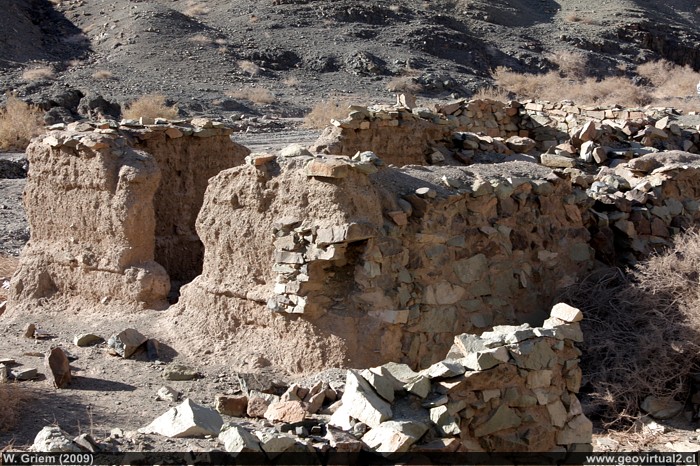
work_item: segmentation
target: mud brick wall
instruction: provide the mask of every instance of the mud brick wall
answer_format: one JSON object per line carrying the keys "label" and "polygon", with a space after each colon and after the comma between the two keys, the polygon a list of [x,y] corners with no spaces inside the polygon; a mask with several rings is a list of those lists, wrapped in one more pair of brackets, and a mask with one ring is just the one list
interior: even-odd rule
{"label": "mud brick wall", "polygon": [[179,308],[185,316],[200,316],[195,331],[221,338],[248,339],[251,353],[263,351],[268,344],[285,344],[284,334],[295,334],[275,364],[298,371],[348,364],[365,367],[379,361],[401,361],[420,368],[435,362],[436,355],[446,352],[456,334],[482,331],[494,325],[546,318],[537,312],[558,290],[570,284],[590,268],[593,251],[588,245],[589,235],[582,222],[580,199],[572,192],[570,184],[543,167],[520,162],[507,163],[494,170],[492,166],[411,168],[386,168],[368,175],[363,163],[341,158],[281,157],[260,165],[249,165],[226,170],[211,180],[196,227],[206,249],[202,275],[183,288]]}
{"label": "mud brick wall", "polygon": [[195,229],[196,218],[201,207],[209,178],[230,167],[242,164],[245,156],[251,153],[248,149],[231,141],[230,136],[233,130],[216,121],[201,118],[192,120],[188,126],[164,125],[151,125],[142,128],[131,126],[129,133],[135,148],[150,154],[156,159],[162,175],[162,180],[154,197],[156,216],[156,227],[155,260],[166,268],[172,281],[188,282],[200,274],[204,251]]}
{"label": "mud brick wall", "polygon": [[161,305],[170,288],[170,278],[190,280],[201,267],[203,252],[192,225],[200,208],[207,179],[221,169],[241,163],[248,150],[230,141],[230,130],[214,128],[209,121],[196,121],[192,124],[185,123],[112,127],[108,124],[73,123],[65,130],[55,130],[32,142],[27,151],[30,168],[25,195],[25,206],[31,230],[31,238],[21,257],[20,267],[12,282],[12,300],[46,297],[58,292],[97,298],[119,299],[151,305]]}

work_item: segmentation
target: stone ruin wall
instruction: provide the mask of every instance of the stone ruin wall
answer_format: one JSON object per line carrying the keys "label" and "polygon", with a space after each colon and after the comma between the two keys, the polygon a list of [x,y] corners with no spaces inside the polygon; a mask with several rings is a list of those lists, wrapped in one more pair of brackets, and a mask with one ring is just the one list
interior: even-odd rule
{"label": "stone ruin wall", "polygon": [[[361,371],[349,370],[341,406],[331,417],[329,425],[350,432],[355,421],[363,422],[372,429],[362,437],[363,448],[385,453],[410,451],[416,453],[447,452],[544,452],[559,453],[563,461],[569,452],[589,451],[592,438],[592,424],[585,416],[577,396],[583,378],[577,361],[581,354],[574,344],[583,340],[579,322],[583,317],[580,311],[560,302],[552,308],[551,314],[542,327],[518,326],[498,326],[481,335],[463,334],[457,336],[446,358],[417,373],[402,364],[390,363]],[[341,440],[343,436],[331,430],[334,439]],[[449,461],[447,454],[442,460]]]}
{"label": "stone ruin wall", "polygon": [[[197,227],[206,249],[203,273],[183,289],[179,307],[186,316],[200,316],[201,331],[222,338],[244,332],[250,350],[264,353],[265,347],[291,333],[296,336],[278,362],[282,367],[368,366],[380,361],[399,361],[423,368],[447,351],[455,334],[483,331],[493,325],[544,318],[540,303],[553,299],[554,291],[570,284],[590,267],[593,251],[587,244],[589,237],[569,185],[546,168],[536,170],[520,161],[503,168],[511,173],[497,173],[478,166],[472,170],[450,167],[423,170],[387,168],[369,175],[351,161],[301,156],[274,159],[257,166],[248,165],[226,170],[211,181]],[[441,179],[447,177],[460,188],[448,188]],[[429,190],[426,196],[414,194],[421,187]]]}
{"label": "stone ruin wall", "polygon": [[[678,144],[696,151],[697,130],[676,128],[667,120],[663,130],[637,120],[607,129],[602,123],[571,125],[569,140],[556,146],[526,138],[521,128],[513,140],[464,130],[512,131],[529,121],[524,115],[548,109],[536,105],[479,101],[445,106],[437,114],[397,107],[389,112],[399,120],[372,116],[373,110],[355,107],[350,117],[336,125],[335,142],[342,145],[364,131],[380,136],[406,125],[405,134],[425,135],[415,128],[444,128],[441,138],[421,143],[421,165],[398,167],[401,148],[416,149],[398,136],[379,156],[308,155],[284,156],[253,154],[229,140],[230,129],[206,119],[142,126],[74,125],[36,140],[28,150],[31,166],[26,200],[32,235],[12,285],[12,302],[51,296],[54,292],[137,301],[150,305],[164,303],[170,282],[187,282],[201,268],[201,274],[183,288],[177,311],[192,329],[193,342],[215,339],[222,348],[230,341],[246,342],[241,351],[270,356],[272,364],[297,372],[347,365],[367,367],[382,361],[402,361],[416,368],[429,366],[450,347],[454,334],[481,332],[499,324],[541,321],[556,295],[601,261],[631,263],[668,244],[673,234],[698,222],[699,156],[685,152],[639,155],[637,145],[616,161],[583,160],[584,143],[603,145],[618,130],[648,144]],[[500,163],[464,165],[471,160],[491,158]],[[55,206],[56,215],[45,216],[46,205]],[[537,146],[550,148],[537,158]],[[333,142],[326,134],[317,145]],[[472,123],[455,130],[457,121]]]}
{"label": "stone ruin wall", "polygon": [[26,151],[31,168],[25,190],[25,207],[31,230],[31,238],[23,251],[19,270],[13,279],[12,299],[19,302],[28,298],[38,299],[49,297],[56,293],[75,294],[97,299],[118,299],[150,306],[163,306],[173,278],[188,277],[201,265],[203,252],[193,227],[208,178],[223,169],[240,163],[250,151],[230,141],[228,128],[202,128],[195,125],[159,125],[115,128],[85,123],[74,123],[66,131],[55,130],[34,141]]}
{"label": "stone ruin wall", "polygon": [[[362,439],[364,448],[384,452],[400,445],[412,451],[578,451],[589,448],[592,431],[576,397],[582,379],[575,342],[582,341],[577,310],[558,304],[541,328],[503,324],[542,322],[559,292],[596,266],[597,262],[632,263],[669,244],[673,235],[700,221],[700,161],[697,129],[677,126],[665,116],[619,110],[602,111],[591,124],[592,110],[549,108],[545,104],[472,102],[444,107],[436,114],[399,107],[385,114],[359,108],[320,139],[315,148],[336,154],[316,155],[296,150],[283,155],[255,154],[230,141],[230,129],[206,119],[145,125],[71,124],[35,140],[27,151],[31,168],[24,200],[32,232],[11,285],[11,306],[19,307],[55,295],[79,296],[93,300],[115,299],[153,307],[164,306],[171,284],[184,284],[172,324],[188,326],[187,343],[226,350],[232,343],[241,358],[262,355],[287,372],[307,372],[335,366],[373,367],[362,372],[350,371],[343,405],[330,422],[343,430],[359,419],[372,427]],[[423,418],[402,420],[402,402]],[[375,412],[353,411],[370,399]],[[393,396],[417,395],[421,408],[412,399]]]}
{"label": "stone ruin wall", "polygon": [[[359,151],[374,151],[385,163],[400,166],[412,164],[472,163],[475,153],[485,152],[519,158],[515,155],[535,149],[543,152],[560,144],[573,142],[576,158],[584,140],[574,137],[574,133],[592,121],[598,129],[599,143],[609,152],[621,151],[617,157],[632,157],[623,148],[629,148],[624,139],[629,139],[635,153],[646,146],[664,150],[680,150],[693,153],[700,153],[700,133],[697,128],[683,128],[673,122],[676,116],[671,109],[654,109],[650,110],[578,106],[564,102],[558,103],[525,102],[511,101],[507,103],[486,99],[468,101],[460,100],[447,104],[436,105],[432,108],[382,105],[370,107],[353,106],[347,118],[333,121],[313,146],[313,150],[320,153],[352,156]],[[536,145],[523,147],[519,142],[507,140],[520,137],[532,138]],[[455,133],[470,133],[466,144],[456,141]],[[498,157],[491,156],[491,161],[499,161]],[[475,160],[488,163],[488,159]]]}

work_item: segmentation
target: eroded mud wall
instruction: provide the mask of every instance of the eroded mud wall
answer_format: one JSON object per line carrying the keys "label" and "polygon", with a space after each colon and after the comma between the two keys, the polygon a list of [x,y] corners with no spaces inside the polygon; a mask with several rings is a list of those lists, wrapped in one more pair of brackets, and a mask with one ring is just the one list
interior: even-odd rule
{"label": "eroded mud wall", "polygon": [[13,299],[40,298],[59,292],[99,299],[115,299],[140,302],[146,305],[163,306],[172,280],[179,283],[188,281],[201,272],[203,248],[194,228],[194,223],[201,206],[208,179],[222,170],[242,163],[249,150],[230,140],[231,130],[207,119],[195,119],[190,122],[180,122],[145,125],[129,122],[119,127],[111,127],[107,124],[73,123],[65,130],[55,130],[34,141],[27,151],[30,169],[25,195],[25,204],[31,229],[31,239],[22,254],[20,270],[13,281]]}
{"label": "eroded mud wall", "polygon": [[155,260],[166,268],[172,281],[188,282],[200,274],[204,251],[195,229],[195,221],[201,207],[209,178],[223,170],[243,163],[245,156],[251,153],[248,149],[232,141],[230,137],[232,130],[216,122],[201,118],[192,120],[192,127],[167,127],[163,125],[153,125],[141,129],[132,127],[130,133],[134,140],[134,146],[152,155],[157,162],[163,177],[154,198],[156,217],[156,227]]}
{"label": "eroded mud wall", "polygon": [[393,360],[425,368],[447,350],[456,334],[481,331],[493,325],[542,319],[541,305],[591,267],[592,251],[577,202],[570,185],[545,168],[519,162],[494,167],[388,168],[367,176],[360,164],[333,158],[296,157],[271,161],[265,165],[237,167],[223,172],[211,181],[197,225],[206,250],[203,274],[184,288],[179,308],[197,332],[246,343],[246,351],[266,353],[278,365],[298,371],[341,365],[365,366]]}
{"label": "eroded mud wall", "polygon": [[69,132],[52,132],[42,139],[35,140],[27,149],[30,170],[25,190],[24,203],[31,230],[31,237],[21,256],[19,269],[12,279],[11,300],[16,301],[49,297],[58,292],[88,296],[99,300],[103,298],[120,299],[152,305],[162,304],[170,285],[166,271],[155,261],[153,236],[155,221],[152,199],[161,179],[161,172],[154,158],[129,146],[125,139],[113,135],[82,131]]}

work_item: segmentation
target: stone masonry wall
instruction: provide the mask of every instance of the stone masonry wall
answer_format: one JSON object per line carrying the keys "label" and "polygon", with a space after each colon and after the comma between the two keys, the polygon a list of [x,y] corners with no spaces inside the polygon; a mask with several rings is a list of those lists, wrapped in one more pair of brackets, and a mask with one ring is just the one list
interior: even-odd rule
{"label": "stone masonry wall", "polygon": [[[569,102],[556,103],[527,101],[522,103],[515,101],[505,103],[491,100],[459,100],[446,104],[438,104],[433,108],[417,107],[402,96],[396,106],[379,105],[370,107],[352,106],[348,118],[333,121],[313,146],[314,151],[328,154],[354,156],[357,151],[374,151],[385,163],[400,166],[409,165],[472,163],[475,153],[481,152],[511,156],[518,153],[530,153],[534,149],[543,152],[551,148],[553,153],[560,154],[563,149],[569,159],[581,157],[589,163],[594,155],[587,155],[596,147],[602,148],[605,159],[632,157],[636,153],[640,155],[650,150],[679,150],[696,153],[700,150],[700,134],[697,121],[693,127],[677,123],[679,116],[670,109],[632,109],[577,106]],[[593,146],[587,145],[581,153],[582,145],[588,138],[581,139],[580,130],[587,124],[593,124],[602,138]],[[531,160],[555,167],[560,166],[534,156]],[[529,138],[533,143],[523,145],[519,138]],[[556,147],[566,143],[572,144],[562,148]],[[477,161],[487,162],[488,158]]]}
{"label": "stone masonry wall", "polygon": [[[591,451],[592,424],[584,415],[577,396],[583,376],[578,365],[580,353],[574,344],[583,340],[579,322],[583,317],[579,310],[562,303],[553,307],[551,314],[542,327],[518,326],[497,326],[479,336],[468,334],[457,335],[446,358],[416,373],[404,364],[390,363],[361,371],[349,370],[340,407],[333,414],[329,423],[332,427],[349,432],[358,432],[361,423],[370,429],[361,436],[361,448],[398,459],[401,452],[423,453],[440,452],[545,452],[565,454],[574,451]],[[331,439],[341,437],[329,427]]]}
{"label": "stone masonry wall", "polygon": [[[12,282],[12,299],[41,298],[59,292],[101,299],[105,297],[158,306],[163,303],[170,287],[169,274],[181,279],[191,278],[201,265],[203,252],[195,232],[186,230],[201,206],[204,188],[209,177],[223,168],[241,163],[248,150],[230,141],[230,131],[195,121],[193,125],[182,123],[141,126],[134,122],[124,122],[126,126],[114,127],[104,124],[72,123],[66,128],[62,125],[30,145],[26,153],[31,167],[25,192],[25,206],[31,229],[31,238],[21,257],[20,267]],[[208,143],[213,147],[212,153],[206,150]],[[202,136],[210,141],[201,143]],[[154,239],[157,231],[159,242]]]}
{"label": "stone masonry wall", "polygon": [[481,331],[494,325],[542,319],[541,305],[590,268],[593,255],[576,196],[567,182],[546,168],[521,162],[501,165],[496,171],[492,166],[413,168],[386,168],[373,173],[366,163],[341,158],[265,157],[246,166],[224,171],[212,180],[196,227],[206,250],[203,273],[183,289],[179,307],[200,333],[247,342],[246,351],[264,353],[266,347],[283,344],[285,333],[296,336],[283,351],[275,352],[273,363],[301,371],[337,365],[367,366],[380,361],[401,361],[420,368],[435,362],[436,355],[447,351],[455,334]]}

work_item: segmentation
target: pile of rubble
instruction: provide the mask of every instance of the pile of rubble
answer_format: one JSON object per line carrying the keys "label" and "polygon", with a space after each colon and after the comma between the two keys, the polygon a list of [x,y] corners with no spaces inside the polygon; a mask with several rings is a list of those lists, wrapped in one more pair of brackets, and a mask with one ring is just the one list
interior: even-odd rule
{"label": "pile of rubble", "polygon": [[[579,309],[560,303],[553,307],[550,316],[541,327],[519,326],[497,326],[481,335],[463,334],[457,336],[446,358],[418,372],[404,364],[390,363],[364,370],[348,369],[344,385],[338,387],[321,380],[309,389],[293,384],[281,396],[250,390],[242,395],[217,395],[215,410],[186,399],[136,432],[120,434],[130,436],[154,434],[172,438],[217,437],[224,451],[235,454],[257,452],[269,461],[284,452],[319,454],[331,452],[352,453],[364,451],[390,456],[400,453],[479,452],[570,452],[590,450],[592,424],[584,415],[576,395],[581,384],[581,371],[578,365],[580,353],[574,344],[583,340],[579,324],[583,317]],[[68,451],[114,451],[114,445],[85,436],[72,440],[56,426],[43,428],[31,449],[45,452]],[[176,401],[177,395],[161,388],[157,396]],[[61,386],[65,387],[71,382],[69,370]],[[109,341],[127,338],[123,332]]]}

